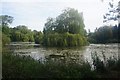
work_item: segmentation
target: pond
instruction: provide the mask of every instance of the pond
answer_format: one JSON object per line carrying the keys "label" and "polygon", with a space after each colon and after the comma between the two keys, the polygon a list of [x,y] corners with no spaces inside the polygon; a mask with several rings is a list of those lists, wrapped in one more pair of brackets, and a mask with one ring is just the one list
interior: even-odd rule
{"label": "pond", "polygon": [[[106,59],[111,57],[112,58],[118,58],[118,44],[116,43],[117,44],[113,43],[115,44],[91,44],[88,46],[86,46],[78,48],[47,48],[40,46],[37,45],[39,44],[34,44],[38,46],[31,45],[33,46],[26,48],[25,49],[25,45],[23,48],[23,46],[18,48],[18,47],[15,46],[18,44],[12,45],[10,45],[11,50],[13,50],[14,54],[17,54],[21,56],[29,56],[36,60],[41,60],[43,61],[50,58],[50,59],[57,60],[65,60],[67,62],[71,61],[78,62],[87,61],[91,63],[92,63],[92,56],[97,55],[100,59],[104,61],[104,56]],[[29,47],[29,44],[28,45]]]}

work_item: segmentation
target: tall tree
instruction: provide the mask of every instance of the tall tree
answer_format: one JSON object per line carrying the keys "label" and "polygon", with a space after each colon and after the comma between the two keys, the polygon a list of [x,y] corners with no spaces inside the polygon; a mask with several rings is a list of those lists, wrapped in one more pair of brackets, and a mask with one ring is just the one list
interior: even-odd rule
{"label": "tall tree", "polygon": [[8,36],[10,36],[10,30],[9,26],[13,21],[13,17],[12,16],[4,15],[0,15],[0,24],[2,27],[2,32]]}
{"label": "tall tree", "polygon": [[43,30],[44,35],[43,38],[43,44],[46,46],[59,46],[64,47],[77,46],[81,46],[87,44],[86,37],[85,39],[86,35],[86,32],[84,28],[85,27],[83,17],[83,13],[79,13],[78,11],[73,8],[68,8],[64,10],[63,11],[60,15],[55,18],[48,18],[46,24],[45,22],[45,26]]}
{"label": "tall tree", "polygon": [[55,19],[51,18],[49,18],[45,24],[44,33],[46,31],[51,33],[52,32],[63,33],[68,32],[74,34],[79,34],[84,35],[85,32],[84,27],[85,27],[83,19],[83,14],[78,12],[78,11],[72,8],[68,8],[62,11],[64,12],[62,13],[57,17]]}
{"label": "tall tree", "polygon": [[108,3],[109,5],[107,14],[106,12],[104,16],[103,14],[104,21],[103,19],[103,22],[107,22],[113,20],[113,21],[117,21],[118,19],[118,24],[120,24],[120,2],[119,0],[118,5],[116,5],[114,4],[114,0],[110,0]]}
{"label": "tall tree", "polygon": [[0,18],[0,24],[3,26],[11,24],[13,21],[13,17],[11,16],[5,15],[1,15]]}
{"label": "tall tree", "polygon": [[54,28],[54,24],[55,22],[53,18],[48,18],[46,24],[45,22],[45,27],[43,31],[45,34],[48,34],[53,32]]}
{"label": "tall tree", "polygon": [[119,1],[117,6],[115,5],[114,4],[114,0],[110,0],[109,3],[108,14],[107,12],[104,16],[103,14],[104,21],[102,22],[107,22],[113,20],[114,21],[118,21],[118,29],[117,32],[118,30],[117,35],[119,42],[120,40],[120,34],[119,36],[120,32],[120,1]]}
{"label": "tall tree", "polygon": [[8,43],[10,43],[11,39],[10,38],[10,31],[11,31],[9,27],[9,26],[13,21],[13,17],[12,16],[4,15],[0,15],[0,27],[2,30],[2,44],[4,45]]}

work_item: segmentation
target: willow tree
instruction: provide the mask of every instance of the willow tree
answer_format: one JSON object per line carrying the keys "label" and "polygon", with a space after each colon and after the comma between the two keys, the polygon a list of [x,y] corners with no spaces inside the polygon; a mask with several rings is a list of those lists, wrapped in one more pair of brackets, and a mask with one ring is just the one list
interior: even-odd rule
{"label": "willow tree", "polygon": [[83,35],[85,31],[84,28],[85,26],[83,20],[83,13],[79,13],[78,11],[73,8],[68,8],[62,11],[64,12],[62,13],[57,17],[55,19],[51,18],[48,18],[46,23],[45,24],[44,32],[45,31],[52,33],[52,32],[63,33],[68,32],[72,34],[79,34]]}
{"label": "willow tree", "polygon": [[[77,9],[76,11],[74,8],[66,8],[68,9],[64,9],[62,13],[58,16],[55,18],[48,18],[43,31],[44,35],[44,42],[46,45],[50,45],[50,46],[54,44],[54,42],[56,42],[56,46],[63,46],[64,44],[68,46],[78,45],[82,43],[83,45],[84,44],[82,39],[86,39],[84,38],[85,36],[85,31],[84,26],[85,28],[83,17],[83,13],[79,13]],[[62,36],[67,35],[68,38]],[[75,42],[73,43],[67,44],[71,41],[71,42]],[[76,36],[78,33],[79,37]],[[81,37],[81,39],[78,38]],[[54,35],[57,34],[59,35]],[[80,42],[81,42],[81,43],[77,43]],[[55,36],[57,37],[54,37]]]}

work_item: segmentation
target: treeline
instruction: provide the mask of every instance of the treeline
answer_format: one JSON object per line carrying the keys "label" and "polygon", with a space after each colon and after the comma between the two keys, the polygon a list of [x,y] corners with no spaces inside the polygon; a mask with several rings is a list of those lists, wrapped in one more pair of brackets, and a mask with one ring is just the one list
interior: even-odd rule
{"label": "treeline", "polygon": [[44,46],[61,47],[69,47],[78,46],[82,46],[87,44],[86,33],[85,29],[83,28],[85,27],[83,19],[83,15],[82,13],[78,13],[78,11],[72,8],[66,8],[59,16],[55,18],[48,18],[46,24],[45,22],[45,26],[43,30],[43,34],[41,31],[35,31],[37,30],[32,31],[29,29],[24,25],[20,25],[13,28],[10,28],[9,26],[12,22],[13,21],[13,17],[6,15],[4,15],[0,16],[1,20],[1,29],[3,34],[2,38],[3,44],[6,44],[12,42],[34,42],[39,44],[43,44]]}
{"label": "treeline", "polygon": [[10,28],[9,26],[12,22],[13,21],[13,17],[6,15],[4,15],[0,16],[1,20],[1,28],[0,26],[2,33],[2,40],[3,44],[7,44],[11,42],[34,42],[39,44],[43,44],[44,46],[59,47],[69,47],[78,46],[82,46],[87,44],[86,33],[85,29],[83,28],[86,26],[84,26],[82,13],[78,13],[78,11],[72,8],[67,8],[69,9],[65,9],[62,14],[59,15],[59,16],[54,19],[52,18],[48,18],[46,24],[45,22],[45,26],[43,30],[43,34],[41,31],[35,31],[37,30],[32,31],[29,29],[24,25],[20,25],[13,28]]}
{"label": "treeline", "polygon": [[43,35],[41,31],[35,31],[37,30],[31,31],[31,30],[26,27],[28,26],[21,25],[13,28],[9,28],[8,26],[2,26],[2,40],[3,38],[2,43],[4,44],[12,42],[34,42],[39,44],[43,41],[42,40]]}
{"label": "treeline", "polygon": [[116,6],[113,0],[109,0],[111,1],[108,1],[109,7],[108,8],[108,12],[103,15],[103,23],[106,23],[106,21],[108,25],[108,23],[111,24],[110,21],[118,21],[118,25],[113,26],[109,25],[111,26],[103,26],[97,29],[93,32],[89,32],[88,36],[89,38],[88,37],[89,42],[94,43],[120,43],[120,20],[119,22],[120,18],[120,1],[118,1],[118,5]]}
{"label": "treeline", "polygon": [[11,42],[30,42],[41,43],[42,41],[42,37],[43,35],[41,31],[35,31],[37,30],[31,31],[31,30],[26,27],[28,26],[22,25],[17,26],[13,28],[8,27],[10,26],[8,25],[11,24],[13,20],[13,17],[7,15],[4,15],[0,16],[0,30],[2,33],[2,43],[3,45],[7,44]]}
{"label": "treeline", "polygon": [[96,32],[89,32],[88,37],[89,37],[88,40],[90,43],[116,43],[120,42],[120,34],[119,36],[120,32],[120,23],[117,27],[117,25],[113,26],[104,26],[99,28],[94,31]]}
{"label": "treeline", "polygon": [[61,47],[65,47],[82,46],[88,44],[88,40],[91,43],[115,43],[120,42],[120,24],[115,26],[104,26],[97,29],[93,32],[90,32],[89,30],[88,36],[86,30],[83,28],[85,27],[84,23],[83,14],[78,12],[78,11],[72,8],[68,8],[64,10],[63,11],[63,12],[55,18],[48,18],[46,24],[45,22],[45,27],[43,28],[43,32],[34,30],[35,31],[31,31],[31,30],[26,27],[28,26],[22,25],[17,26],[13,28],[8,27],[10,26],[10,25],[13,21],[13,17],[6,15],[1,15],[0,18],[0,32],[2,32],[2,41],[3,45],[12,42],[33,42],[44,45],[44,46]]}

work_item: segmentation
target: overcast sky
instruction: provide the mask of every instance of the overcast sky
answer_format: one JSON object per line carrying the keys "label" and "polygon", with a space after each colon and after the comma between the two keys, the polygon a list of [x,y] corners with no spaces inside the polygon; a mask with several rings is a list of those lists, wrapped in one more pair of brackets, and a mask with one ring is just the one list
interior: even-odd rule
{"label": "overcast sky", "polygon": [[[12,24],[11,23],[11,27],[14,27],[20,25],[24,25],[28,26],[29,29],[35,30],[42,31],[47,18],[50,17],[54,18],[58,16],[58,15],[62,13],[62,10],[68,7],[74,8],[78,10],[79,12],[83,12],[85,27],[86,30],[90,29],[92,32],[97,27],[99,27],[103,25],[103,13],[104,15],[106,11],[107,12],[108,5],[107,2],[101,2],[101,0],[2,0],[0,4],[0,15],[6,15],[13,16],[14,18],[14,20]],[[115,0],[117,4],[117,2],[120,0]]]}

